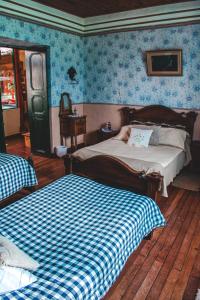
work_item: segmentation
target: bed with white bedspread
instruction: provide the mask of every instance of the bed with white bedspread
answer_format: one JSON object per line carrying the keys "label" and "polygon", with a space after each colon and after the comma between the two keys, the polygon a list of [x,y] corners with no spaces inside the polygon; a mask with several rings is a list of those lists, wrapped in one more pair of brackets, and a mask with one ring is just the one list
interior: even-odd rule
{"label": "bed with white bedspread", "polygon": [[108,155],[117,158],[121,161],[127,164],[128,166],[137,171],[144,171],[147,175],[153,172],[157,172],[163,176],[163,180],[161,190],[163,196],[168,197],[167,187],[181,170],[185,166],[190,162],[191,158],[189,147],[188,144],[185,150],[179,148],[173,147],[166,145],[160,145],[154,146],[150,145],[146,148],[131,147],[125,142],[117,139],[116,137],[110,139],[94,145],[82,148],[73,153],[73,157],[77,158],[82,161],[100,155]]}

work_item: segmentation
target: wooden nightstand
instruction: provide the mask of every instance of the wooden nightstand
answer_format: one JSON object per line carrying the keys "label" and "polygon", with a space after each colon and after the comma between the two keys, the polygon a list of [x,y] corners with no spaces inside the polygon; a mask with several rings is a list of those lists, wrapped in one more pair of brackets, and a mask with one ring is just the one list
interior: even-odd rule
{"label": "wooden nightstand", "polygon": [[115,136],[119,133],[119,130],[104,131],[101,129],[99,129],[97,133],[98,139],[99,142],[109,139]]}
{"label": "wooden nightstand", "polygon": [[192,170],[196,172],[200,173],[200,141],[192,141],[191,149],[192,159]]}
{"label": "wooden nightstand", "polygon": [[[66,115],[64,116],[60,116],[60,129],[61,141],[61,145],[63,145],[63,137],[65,138],[70,136],[71,138],[71,148],[76,150],[77,148],[77,136],[86,133],[86,116],[74,116]],[[75,139],[75,143],[74,141]]]}

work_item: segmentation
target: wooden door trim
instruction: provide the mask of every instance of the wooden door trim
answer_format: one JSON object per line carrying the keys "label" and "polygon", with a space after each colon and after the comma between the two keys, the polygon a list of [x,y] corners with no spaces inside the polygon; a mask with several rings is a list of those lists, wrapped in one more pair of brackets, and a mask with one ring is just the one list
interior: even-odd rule
{"label": "wooden door trim", "polygon": [[[46,85],[47,99],[49,98],[50,92],[50,87],[48,83],[50,79],[48,64],[49,64],[49,54],[48,54],[50,46],[33,44],[29,42],[16,40],[15,39],[0,37],[0,47],[4,47],[21,50],[30,51],[37,51],[45,54],[46,58]],[[50,117],[49,112],[50,114],[50,106],[48,101],[47,100],[48,111],[48,115],[49,133],[49,154],[51,151],[51,142],[52,144],[51,135]],[[6,146],[4,132],[4,126],[2,121],[3,131],[3,135],[0,138],[1,141],[1,138],[4,142],[4,147],[6,152]],[[0,125],[0,135],[1,135],[1,123]],[[2,112],[2,119],[3,121],[3,110]],[[0,118],[1,116],[1,111],[0,113]],[[0,101],[1,103],[1,98]]]}
{"label": "wooden door trim", "polygon": [[21,50],[34,51],[46,52],[48,50],[49,46],[45,45],[32,44],[32,43],[20,40],[16,40],[16,39],[0,37],[0,47],[5,47],[19,49]]}
{"label": "wooden door trim", "polygon": [[5,134],[4,129],[3,113],[2,105],[1,100],[1,91],[0,94],[0,152],[6,152]]}

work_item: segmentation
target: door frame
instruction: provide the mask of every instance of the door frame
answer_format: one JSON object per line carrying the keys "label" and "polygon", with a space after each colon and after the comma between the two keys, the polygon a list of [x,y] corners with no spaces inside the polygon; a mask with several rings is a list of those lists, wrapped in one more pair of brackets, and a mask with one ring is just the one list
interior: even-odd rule
{"label": "door frame", "polygon": [[6,152],[5,136],[4,129],[3,114],[1,99],[1,90],[0,92],[0,152]]}
{"label": "door frame", "polygon": [[[44,45],[35,44],[30,42],[28,42],[21,40],[16,40],[16,39],[1,37],[0,35],[0,47],[4,47],[11,48],[28,51],[38,51],[44,53],[46,57],[46,77],[47,83],[47,99],[50,99],[50,95],[51,95],[50,91],[51,85],[49,84],[50,76],[50,46]],[[50,119],[51,121],[50,114],[50,109],[49,100],[47,103],[48,107],[49,119],[49,139],[50,137],[49,146],[50,146],[49,151],[49,155],[51,152],[51,146],[52,142],[51,137],[51,128]],[[3,133],[0,137],[0,141],[1,140],[3,144],[3,148],[6,152],[6,148],[5,137]],[[3,119],[3,110],[1,111],[0,109],[0,121],[2,117],[2,121]],[[4,132],[4,124],[2,123],[3,128],[3,132]]]}

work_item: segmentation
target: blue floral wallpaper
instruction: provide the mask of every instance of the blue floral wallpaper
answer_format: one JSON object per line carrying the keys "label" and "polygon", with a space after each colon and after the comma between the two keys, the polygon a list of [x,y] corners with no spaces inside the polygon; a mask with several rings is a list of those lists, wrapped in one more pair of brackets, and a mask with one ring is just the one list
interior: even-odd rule
{"label": "blue floral wallpaper", "polygon": [[[200,108],[200,24],[188,26],[163,28],[159,29],[125,32],[90,37],[84,38],[84,62],[85,66],[84,81],[84,98],[87,102],[96,103],[113,103],[142,105],[157,104],[161,104],[178,108]],[[154,50],[157,49],[183,49],[183,76],[179,77],[148,77],[146,73],[145,58],[145,50]]]}
{"label": "blue floral wallpaper", "polygon": [[[172,107],[181,108],[193,108],[200,109],[200,24],[138,31],[116,33],[87,37],[82,37],[11,18],[10,17],[0,16],[0,35],[2,36],[49,46],[50,52],[50,78],[51,92],[49,101],[51,106],[58,106],[60,98],[60,94],[66,90],[70,93],[74,103],[102,103],[125,104],[139,105],[162,104]],[[159,49],[179,49],[183,49],[183,76],[179,77],[148,77],[146,73],[145,58],[145,51]],[[70,84],[68,78],[67,71],[70,66],[74,66],[77,70],[78,76],[78,84]]]}
{"label": "blue floral wallpaper", "polygon": [[[73,102],[79,103],[83,103],[83,87],[84,89],[83,80],[83,41],[81,37],[34,24],[3,16],[0,16],[0,37],[15,38],[13,39],[23,40],[42,45],[46,45],[50,47],[50,64],[51,92],[49,101],[51,106],[59,106],[60,94],[65,91],[68,91],[71,95]],[[67,71],[71,66],[75,67],[78,74],[77,76],[78,84],[70,84]]]}

